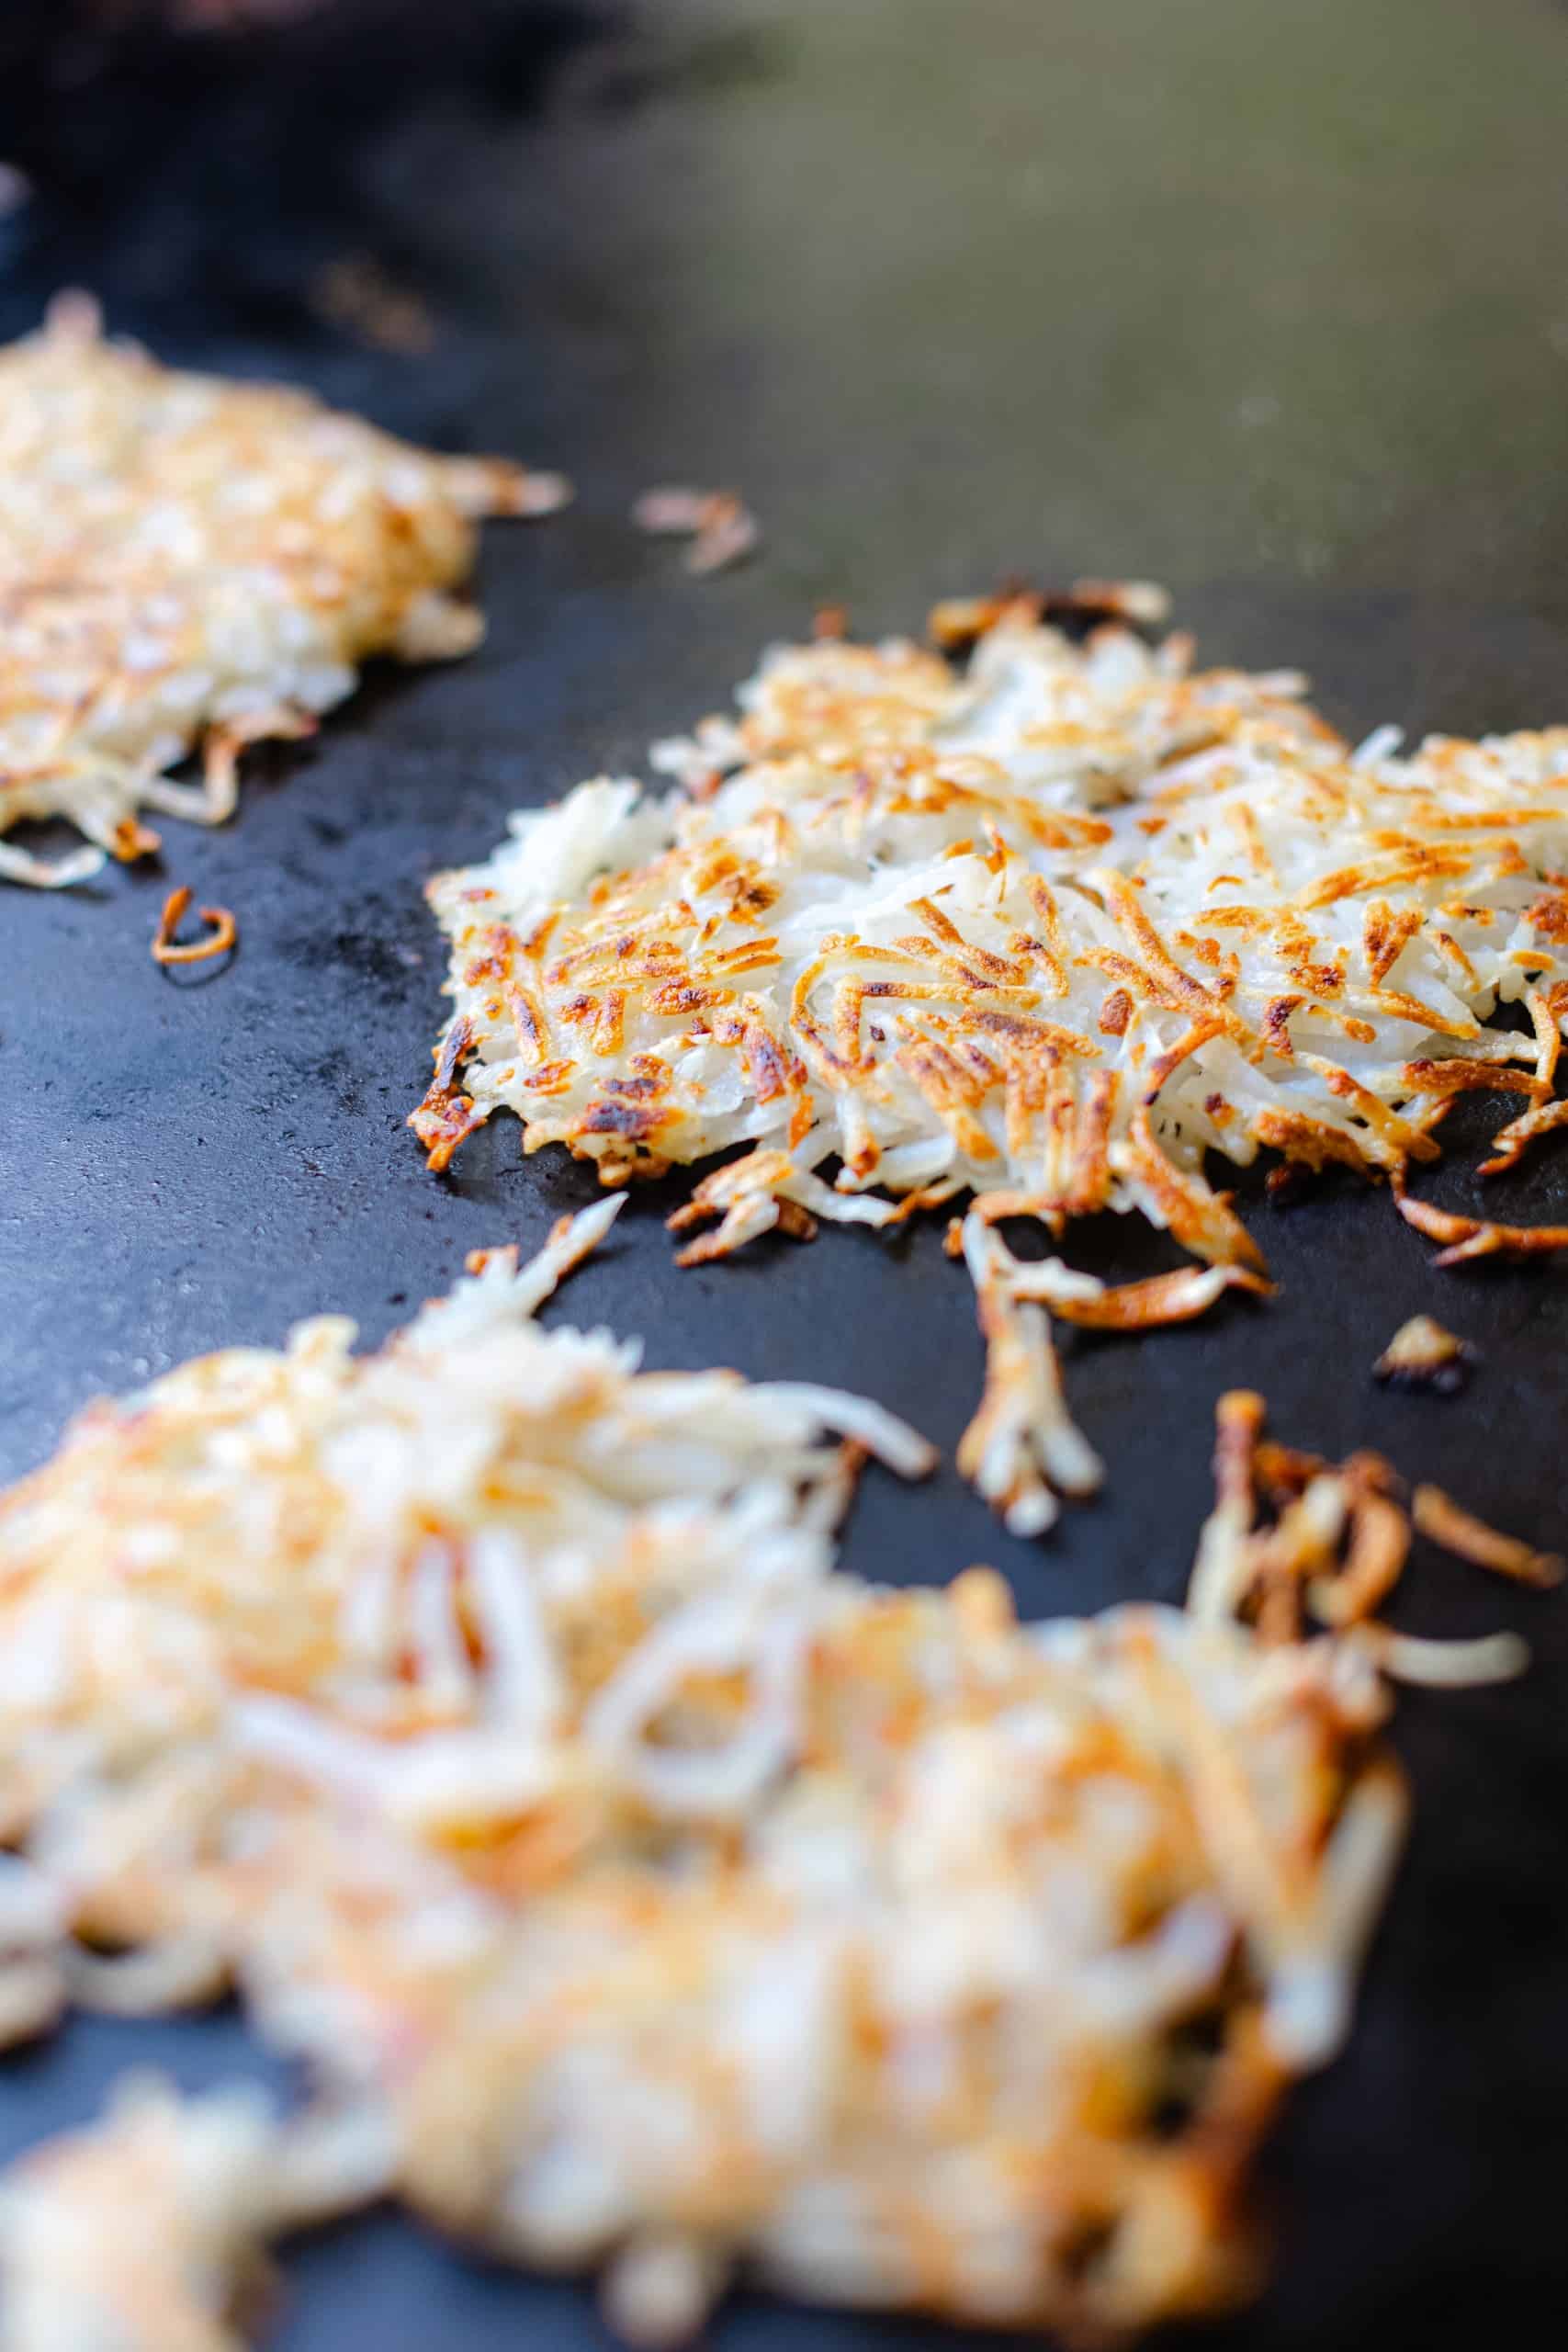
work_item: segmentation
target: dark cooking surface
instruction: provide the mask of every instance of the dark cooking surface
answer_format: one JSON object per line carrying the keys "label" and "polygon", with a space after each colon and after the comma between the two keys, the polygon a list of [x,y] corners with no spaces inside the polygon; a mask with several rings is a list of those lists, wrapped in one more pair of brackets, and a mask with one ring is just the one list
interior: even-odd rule
{"label": "dark cooking surface", "polygon": [[[570,515],[486,537],[487,648],[457,668],[377,678],[306,752],[262,752],[228,831],[165,825],[164,864],[67,897],[1,892],[0,1471],[27,1468],[85,1397],[330,1306],[379,1336],[484,1242],[535,1238],[591,1185],[554,1156],[525,1165],[502,1119],[435,1182],[400,1123],[426,1071],[442,962],[417,888],[434,865],[485,853],[511,806],[542,799],[719,700],[764,641],[840,597],[862,629],[917,624],[931,596],[1016,571],[1139,571],[1167,580],[1213,658],[1308,665],[1333,716],[1472,729],[1568,717],[1568,289],[1562,153],[1568,13],[1535,0],[668,0],[603,40],[570,8],[373,6],[368,35],[305,28],[295,51],[28,40],[19,8],[0,30],[0,151],[34,176],[34,204],[0,222],[0,327],[19,331],[56,281],[83,278],[167,356],[302,377],[401,430],[570,468],[582,493]],[[1516,1623],[1538,1654],[1520,1688],[1404,1703],[1397,1736],[1417,1782],[1416,1838],[1345,2059],[1295,2098],[1265,2170],[1280,2259],[1261,2307],[1201,2342],[1236,2348],[1540,2341],[1568,2301],[1568,2247],[1558,2210],[1568,2090],[1568,1607],[1423,1561],[1408,1581],[1409,1622],[1439,1631]],[[1382,1197],[1336,1188],[1284,1209],[1247,1207],[1284,1288],[1274,1306],[1231,1306],[1190,1332],[1070,1346],[1071,1398],[1113,1469],[1107,1493],[1038,1547],[1010,1543],[947,1470],[922,1492],[870,1482],[848,1535],[848,1564],[891,1579],[932,1579],[988,1555],[1034,1614],[1182,1589],[1219,1389],[1261,1386],[1285,1435],[1332,1451],[1368,1441],[1521,1532],[1562,1543],[1564,1272],[1438,1272]],[[902,1409],[951,1450],[980,1376],[968,1290],[931,1223],[891,1247],[851,1231],[681,1276],[647,1195],[553,1313],[646,1333],[652,1362],[833,1377]],[[482,2271],[383,2217],[315,2240],[290,2258],[281,2352],[599,2342],[583,2293]],[[0,2074],[0,2154],[90,2109],[115,2067],[150,2058],[193,2082],[260,2063],[224,2017],[165,2029],[82,2023]],[[705,585],[623,522],[634,492],[659,478],[740,483],[769,528],[758,562]],[[302,290],[322,260],[365,250],[425,294],[439,331],[428,357],[370,353],[310,315]],[[1427,1306],[1481,1344],[1484,1368],[1459,1405],[1378,1392],[1368,1366],[1401,1318]],[[164,978],[146,945],[172,879],[237,910],[243,944],[231,969]],[[723,2352],[935,2341],[934,2332],[735,2302],[714,2331]],[[1568,1216],[1568,1158],[1546,1149],[1493,1204],[1529,1218]],[[1125,1227],[1074,1238],[1082,1263],[1133,1273],[1156,1254]],[[1435,1187],[1455,1204],[1483,1193],[1457,1170]]]}

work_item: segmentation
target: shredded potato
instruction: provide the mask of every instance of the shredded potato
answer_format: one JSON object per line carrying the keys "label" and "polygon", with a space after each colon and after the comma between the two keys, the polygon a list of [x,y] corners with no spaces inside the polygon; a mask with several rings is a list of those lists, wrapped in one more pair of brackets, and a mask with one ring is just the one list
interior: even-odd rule
{"label": "shredded potato", "polygon": [[201,963],[229,954],[236,944],[238,933],[235,917],[228,909],[204,906],[198,910],[201,921],[210,927],[205,936],[194,942],[179,944],[175,936],[189,910],[193,894],[189,887],[181,885],[168,894],[159,918],[150,947],[153,960],[164,967]]}
{"label": "shredded potato", "polygon": [[[502,460],[442,458],[406,445],[299,391],[164,369],[133,345],[102,341],[96,306],[78,295],[56,302],[43,331],[0,352],[0,837],[24,820],[65,818],[94,845],[50,862],[0,838],[0,877],[41,886],[79,882],[112,855],[130,859],[158,846],[139,808],[217,823],[233,811],[238,752],[265,736],[299,736],[353,689],[357,664],[376,651],[420,662],[468,652],[484,633],[479,614],[450,594],[472,568],[475,516],[544,512],[569,494],[558,477],[536,477]],[[169,781],[166,772],[199,743],[206,771],[200,786]]]}
{"label": "shredded potato", "polygon": [[637,527],[648,533],[688,537],[692,542],[687,554],[687,570],[702,576],[742,560],[760,543],[760,526],[736,492],[707,492],[667,486],[644,492],[634,504],[632,519]]}
{"label": "shredded potato", "polygon": [[[822,1218],[876,1226],[966,1189],[978,1220],[1035,1216],[1052,1230],[1101,1209],[1139,1212],[1225,1278],[1203,1291],[1193,1277],[1106,1306],[1107,1328],[1142,1328],[1199,1311],[1228,1286],[1265,1287],[1259,1250],[1203,1168],[1211,1150],[1246,1167],[1264,1147],[1309,1170],[1337,1164],[1398,1182],[1404,1215],[1462,1258],[1562,1248],[1562,1235],[1450,1217],[1403,1191],[1405,1166],[1437,1157],[1433,1130],[1461,1089],[1514,1098],[1495,1167],[1562,1122],[1551,1094],[1568,992],[1568,730],[1468,742],[1433,738],[1406,758],[1389,729],[1352,752],[1303,703],[1298,676],[1191,672],[1186,639],[1151,649],[1114,621],[1075,648],[1025,601],[973,600],[933,616],[943,643],[976,643],[964,670],[900,639],[868,648],[831,639],[771,653],[740,696],[740,713],[655,751],[680,787],[662,798],[625,779],[589,782],[556,808],[512,819],[512,838],[486,865],[436,877],[429,896],[451,944],[452,1014],[416,1126],[436,1169],[500,1107],[519,1114],[526,1151],[558,1143],[596,1162],[606,1184],[747,1147],[697,1186],[679,1223],[711,1222],[682,1261],[721,1257],[766,1231]],[[1038,1483],[1022,1434],[1005,1461],[993,1412],[967,1450],[1001,1503]],[[994,1391],[1018,1350],[998,1365],[1004,1270],[994,1269],[987,1320]]]}
{"label": "shredded potato", "polygon": [[1427,1314],[1412,1317],[1402,1324],[1373,1366],[1374,1376],[1381,1382],[1395,1386],[1428,1390],[1438,1395],[1455,1395],[1463,1388],[1477,1361],[1477,1351]]}
{"label": "shredded potato", "polygon": [[[34,2154],[0,2188],[0,2293],[6,2352],[98,2352],[110,2312],[122,2352],[229,2347],[262,2246],[285,2228],[395,2189],[435,2222],[533,2266],[602,2268],[612,2325],[639,2344],[691,2334],[738,2267],[810,2298],[1100,2333],[1233,2301],[1258,2268],[1242,2192],[1248,2158],[1287,2081],[1336,2051],[1404,1818],[1400,1776],[1375,1739],[1388,1705],[1381,1666],[1450,1683],[1513,1669],[1517,1646],[1412,1644],[1371,1622],[1409,1542],[1393,1472],[1362,1455],[1337,1469],[1264,1441],[1258,1399],[1223,1402],[1215,1510],[1200,1542],[1190,1605],[1021,1627],[1000,1577],[972,1569],[944,1590],[888,1591],[833,1570],[833,1532],[866,1452],[919,1476],[931,1449],[879,1408],[818,1387],[638,1371],[635,1347],[531,1319],[615,1215],[613,1199],[562,1225],[530,1266],[502,1250],[373,1356],[340,1318],[300,1326],[285,1352],[229,1351],[84,1415],[54,1460],[0,1500],[0,2037],[43,2031],[70,2002],[152,2013],[237,1988],[267,2041],[307,2068],[311,2111],[280,2122],[247,2095],[190,2102],[143,2088],[88,2134]],[[1522,1550],[1426,1496],[1422,1523],[1483,1564],[1520,1575]]]}
{"label": "shredded potato", "polygon": [[6,2352],[239,2352],[245,2338],[229,2324],[245,2290],[266,2281],[263,2248],[267,2238],[300,2222],[326,2221],[378,2195],[389,2182],[389,2143],[383,2125],[367,2111],[301,2128],[278,2126],[259,2089],[241,2085],[186,2101],[152,2077],[121,2084],[103,2121],[35,2151],[0,2181],[0,2244],[5,2253],[0,2341]]}

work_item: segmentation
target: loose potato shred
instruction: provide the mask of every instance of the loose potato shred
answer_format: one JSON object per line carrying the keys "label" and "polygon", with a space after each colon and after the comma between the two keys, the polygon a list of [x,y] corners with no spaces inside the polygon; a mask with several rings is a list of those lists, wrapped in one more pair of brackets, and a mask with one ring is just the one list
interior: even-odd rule
{"label": "loose potato shred", "polygon": [[637,527],[651,535],[685,537],[692,541],[686,558],[687,569],[700,577],[743,560],[758,545],[761,535],[757,521],[735,492],[662,486],[644,493],[634,504],[632,519]]}
{"label": "loose potato shred", "polygon": [[[300,1326],[282,1353],[242,1349],[185,1365],[135,1398],[90,1408],[53,1461],[0,1501],[0,2034],[40,2033],[73,2002],[154,2013],[234,1985],[259,2031],[310,2080],[311,2105],[282,2120],[253,2088],[186,2098],[145,2084],[122,2092],[105,2121],[27,2156],[0,2183],[0,2283],[8,2352],[231,2352],[269,2240],[393,2190],[441,2226],[527,2265],[600,2270],[611,2324],[642,2345],[690,2336],[736,2271],[823,2300],[1100,2336],[1235,2301],[1259,2271],[1243,2190],[1250,2156],[1290,2079],[1334,2055],[1403,1832],[1403,1783],[1376,1740],[1389,1702],[1367,1606],[1397,1571],[1386,1466],[1359,1456],[1337,1471],[1261,1442],[1261,1400],[1228,1397],[1190,1603],[1022,1627],[1000,1577],[971,1569],[944,1590],[885,1590],[834,1570],[833,1530],[867,1453],[918,1476],[931,1450],[878,1408],[823,1388],[638,1371],[635,1347],[531,1319],[615,1218],[616,1198],[561,1224],[530,1264],[502,1249],[373,1356],[339,1317]],[[1039,1378],[1034,1298],[1009,1296],[1001,1238],[972,1216],[964,1229],[982,1292]],[[1033,1420],[1035,1484],[998,1498],[1016,1509],[1089,1476],[1088,1452],[1060,1411]],[[1422,1522],[1487,1565],[1530,1575],[1517,1549],[1427,1497]],[[1513,1657],[1416,1645],[1427,1679],[1495,1672]],[[1083,1304],[1096,1286],[1062,1269],[1021,1268],[1018,1287]],[[1303,1606],[1346,1629],[1302,1641]]]}
{"label": "loose potato shred", "polygon": [[1476,1351],[1429,1316],[1422,1314],[1405,1320],[1373,1366],[1374,1377],[1388,1385],[1415,1389],[1426,1389],[1442,1395],[1455,1395],[1463,1388],[1477,1360]]}
{"label": "loose potato shred", "polygon": [[1564,1572],[1563,1562],[1554,1555],[1542,1553],[1515,1538],[1496,1532],[1473,1517],[1434,1485],[1417,1486],[1410,1506],[1414,1527],[1450,1552],[1483,1568],[1524,1583],[1548,1589],[1562,1583]]}
{"label": "loose potato shred", "polygon": [[[1264,1639],[1298,1640],[1303,1613],[1336,1630],[1365,1634],[1387,1670],[1398,1676],[1400,1657],[1441,1657],[1457,1682],[1469,1655],[1488,1661],[1477,1679],[1491,1679],[1493,1663],[1506,1656],[1517,1673],[1526,1660],[1513,1636],[1488,1636],[1482,1644],[1427,1644],[1375,1623],[1372,1617],[1404,1574],[1414,1534],[1420,1533],[1451,1555],[1521,1583],[1550,1589],[1563,1577],[1562,1561],[1487,1526],[1432,1485],[1418,1485],[1406,1503],[1399,1474],[1384,1457],[1362,1449],[1338,1465],[1263,1439],[1264,1404],[1254,1393],[1236,1391],[1219,1401],[1214,1469],[1218,1500],[1201,1538],[1189,1605],[1202,1623],[1253,1622]],[[1276,1514],[1271,1523],[1258,1524],[1265,1502]]]}
{"label": "loose potato shred", "polygon": [[1408,1224],[1429,1238],[1445,1245],[1433,1263],[1448,1268],[1489,1256],[1522,1257],[1550,1254],[1568,1247],[1568,1226],[1519,1227],[1442,1210],[1434,1204],[1416,1199],[1409,1193],[1402,1172],[1393,1178],[1393,1190],[1399,1213]]}
{"label": "loose potato shred", "polygon": [[[1204,1165],[1210,1153],[1247,1167],[1262,1148],[1307,1171],[1337,1165],[1393,1182],[1402,1215],[1447,1247],[1440,1263],[1568,1247],[1562,1235],[1450,1216],[1410,1197],[1405,1169],[1438,1158],[1437,1126],[1461,1091],[1524,1094],[1486,1168],[1502,1169],[1568,1114],[1552,1094],[1568,989],[1562,872],[1568,868],[1568,729],[1469,742],[1433,737],[1404,757],[1389,729],[1352,752],[1306,704],[1298,674],[1193,671],[1187,639],[1148,647],[1125,623],[1157,624],[1164,607],[1147,588],[1081,582],[1074,600],[1011,593],[939,606],[931,632],[964,665],[903,639],[857,646],[836,633],[770,652],[727,717],[654,750],[677,789],[658,797],[628,779],[589,782],[555,808],[513,817],[511,840],[486,865],[436,877],[429,897],[450,942],[452,1012],[431,1093],[412,1121],[437,1166],[501,1107],[520,1116],[525,1151],[562,1143],[613,1185],[745,1145],[746,1154],[699,1182],[680,1225],[714,1224],[681,1260],[705,1263],[803,1219],[889,1225],[914,1201],[972,1192],[974,1217],[1034,1216],[1056,1238],[1072,1219],[1109,1209],[1141,1213],[1201,1262],[1152,1283],[1033,1305],[1105,1329],[1145,1329],[1206,1311],[1230,1288],[1268,1289],[1261,1250]],[[1047,1331],[1005,1305],[995,1262],[985,1319],[992,1377],[964,1460],[1015,1527],[1049,1522],[1051,1486],[1019,1399],[1056,1411]],[[1089,621],[1081,645],[1051,620]]]}
{"label": "loose potato shred", "polygon": [[201,920],[211,927],[208,936],[194,943],[177,944],[175,934],[190,906],[192,892],[186,885],[170,891],[160,914],[150,950],[154,960],[164,967],[188,965],[209,960],[231,952],[237,943],[237,927],[234,916],[228,909],[203,906],[199,910]]}

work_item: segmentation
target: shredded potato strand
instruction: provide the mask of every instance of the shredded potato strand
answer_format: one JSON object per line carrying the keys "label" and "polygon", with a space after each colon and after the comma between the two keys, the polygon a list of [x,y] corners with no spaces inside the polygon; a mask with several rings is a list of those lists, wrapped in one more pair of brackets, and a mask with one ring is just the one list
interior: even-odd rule
{"label": "shredded potato strand", "polygon": [[180,886],[170,892],[162,910],[150,949],[154,960],[164,966],[188,965],[209,960],[231,952],[237,943],[237,923],[231,910],[204,906],[199,910],[201,920],[212,927],[208,938],[186,944],[177,944],[175,934],[190,905],[192,893],[188,886]]}
{"label": "shredded potato strand", "polygon": [[[1371,1646],[1397,1679],[1400,1636],[1371,1622],[1404,1571],[1414,1533],[1425,1536],[1453,1555],[1520,1583],[1550,1589],[1563,1577],[1563,1561],[1488,1526],[1433,1485],[1418,1485],[1406,1503],[1398,1472],[1382,1456],[1362,1449],[1338,1466],[1263,1440],[1263,1402],[1249,1391],[1223,1396],[1216,1408],[1216,1505],[1201,1532],[1188,1606],[1202,1623],[1252,1622],[1265,1640],[1299,1640],[1304,1611],[1336,1631],[1352,1627],[1376,1635]],[[1517,1673],[1527,1658],[1510,1635],[1496,1655],[1507,1655]],[[1461,1662],[1466,1645],[1450,1645]],[[1444,1645],[1416,1644],[1414,1653]]]}

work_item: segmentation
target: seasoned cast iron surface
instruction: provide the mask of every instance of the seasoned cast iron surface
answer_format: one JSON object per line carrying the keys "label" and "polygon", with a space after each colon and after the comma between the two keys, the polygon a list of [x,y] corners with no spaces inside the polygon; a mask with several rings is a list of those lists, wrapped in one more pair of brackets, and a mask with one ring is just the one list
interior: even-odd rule
{"label": "seasoned cast iron surface", "polygon": [[[95,285],[114,322],[175,359],[299,378],[418,437],[568,467],[582,492],[568,516],[486,535],[487,647],[454,669],[377,675],[311,747],[252,757],[238,822],[215,835],[168,821],[163,860],[68,896],[1,896],[0,1471],[28,1468],[81,1402],[228,1341],[270,1341],[313,1309],[349,1309],[375,1340],[487,1242],[536,1239],[592,1183],[554,1154],[525,1163],[502,1118],[434,1181],[401,1123],[426,1074],[443,961],[418,888],[435,865],[484,854],[512,807],[542,801],[721,700],[769,637],[802,631],[817,599],[843,599],[859,630],[918,625],[929,599],[1008,573],[1143,572],[1168,581],[1213,659],[1307,665],[1337,720],[1472,730],[1567,718],[1568,295],[1562,148],[1568,16],[1539,0],[682,0],[610,19],[559,6],[351,5],[288,37],[82,31],[86,9],[17,7],[0,32],[0,153],[31,175],[33,200],[0,220],[0,328],[20,332],[60,281]],[[1404,1702],[1396,1735],[1417,1784],[1416,1831],[1347,2055],[1294,2098],[1265,2169],[1280,2258],[1259,2308],[1199,2340],[1218,2348],[1535,2343],[1568,2299],[1559,2187],[1568,2097],[1568,1607],[1424,1560],[1408,1578],[1408,1622],[1435,1632],[1517,1623],[1538,1657],[1522,1687]],[[1563,1272],[1440,1272],[1382,1194],[1331,1184],[1280,1210],[1243,1190],[1282,1295],[1146,1340],[1068,1340],[1071,1399],[1112,1470],[1106,1494],[1038,1546],[1011,1543],[947,1469],[923,1491],[870,1479],[848,1532],[848,1565],[900,1582],[996,1560],[1032,1614],[1181,1593],[1220,1389],[1260,1386],[1288,1438],[1332,1452],[1370,1442],[1521,1533],[1562,1543]],[[836,1379],[907,1413],[951,1453],[981,1374],[968,1290],[931,1221],[891,1243],[848,1231],[680,1275],[660,1222],[680,1187],[646,1193],[552,1314],[646,1334],[650,1362]],[[274,2341],[286,2352],[600,2342],[585,2293],[483,2270],[385,2216],[298,2249]],[[82,2023],[0,2072],[0,2154],[90,2110],[118,2066],[150,2059],[192,2083],[265,2064],[228,2015],[164,2029]],[[758,561],[704,584],[624,521],[634,493],[660,478],[740,485],[768,527]],[[322,263],[367,253],[430,306],[435,344],[423,357],[367,350],[310,307]],[[1427,1307],[1480,1345],[1483,1367],[1459,1403],[1385,1394],[1369,1368],[1400,1320]],[[243,945],[231,968],[164,976],[147,954],[157,908],[175,879],[237,911]],[[742,2299],[716,2324],[722,2352],[939,2341],[903,2323],[812,2318]],[[1435,1196],[1530,1218],[1568,1216],[1568,1159],[1547,1148],[1506,1188],[1445,1171]],[[1165,1261],[1135,1230],[1110,1222],[1070,1238],[1075,1260],[1124,1276]]]}

